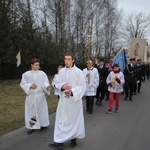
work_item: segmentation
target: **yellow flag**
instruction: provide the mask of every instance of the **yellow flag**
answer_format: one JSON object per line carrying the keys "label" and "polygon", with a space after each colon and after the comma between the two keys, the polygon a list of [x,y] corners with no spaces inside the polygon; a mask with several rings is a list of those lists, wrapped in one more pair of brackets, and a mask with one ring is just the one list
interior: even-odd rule
{"label": "yellow flag", "polygon": [[21,63],[21,55],[20,51],[19,51],[16,57],[17,59],[17,66],[18,68]]}

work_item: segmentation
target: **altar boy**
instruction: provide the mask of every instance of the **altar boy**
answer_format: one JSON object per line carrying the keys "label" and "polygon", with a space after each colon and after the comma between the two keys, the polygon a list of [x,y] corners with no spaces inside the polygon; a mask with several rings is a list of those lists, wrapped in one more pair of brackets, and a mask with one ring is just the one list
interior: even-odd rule
{"label": "altar boy", "polygon": [[107,112],[105,113],[109,114],[113,113],[112,112],[113,107],[114,95],[116,99],[115,112],[117,113],[119,112],[120,96],[120,94],[123,90],[123,86],[121,85],[123,85],[125,81],[124,80],[124,76],[122,72],[121,72],[118,64],[114,64],[114,68],[113,71],[110,72],[106,80],[106,81],[108,85],[108,91],[110,92],[109,101],[109,107]]}
{"label": "altar boy", "polygon": [[47,76],[43,71],[39,70],[39,61],[37,58],[33,58],[31,61],[31,70],[27,71],[28,72],[23,73],[22,78],[20,85],[23,90],[26,94],[25,105],[25,127],[29,129],[27,133],[29,135],[34,132],[35,129],[40,129],[46,127],[50,124],[49,121],[49,117],[48,108],[45,96],[45,92],[48,94],[50,94],[50,86],[49,81]]}

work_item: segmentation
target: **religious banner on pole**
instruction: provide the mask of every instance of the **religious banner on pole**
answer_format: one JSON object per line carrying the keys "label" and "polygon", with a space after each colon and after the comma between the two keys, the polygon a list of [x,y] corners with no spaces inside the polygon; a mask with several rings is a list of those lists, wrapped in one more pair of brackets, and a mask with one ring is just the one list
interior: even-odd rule
{"label": "religious banner on pole", "polygon": [[147,46],[147,61],[150,62],[150,46]]}
{"label": "religious banner on pole", "polygon": [[147,47],[146,43],[147,45],[146,39],[138,38],[131,38],[130,45],[129,54],[129,58],[135,58],[137,61],[137,59],[141,59],[143,61],[147,61],[146,55],[147,51]]}
{"label": "religious banner on pole", "polygon": [[114,64],[118,64],[120,68],[121,72],[124,72],[124,70],[128,62],[127,53],[126,55],[126,50],[125,49],[121,49],[118,53],[114,58],[113,61],[114,59]]}

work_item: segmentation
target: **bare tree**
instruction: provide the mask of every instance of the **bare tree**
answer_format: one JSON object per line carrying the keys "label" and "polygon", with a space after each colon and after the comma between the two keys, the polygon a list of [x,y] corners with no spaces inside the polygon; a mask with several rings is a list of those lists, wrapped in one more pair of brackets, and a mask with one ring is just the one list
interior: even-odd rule
{"label": "bare tree", "polygon": [[104,47],[105,51],[105,55],[103,56],[107,57],[111,57],[109,56],[111,55],[113,50],[115,47],[115,41],[118,37],[117,36],[118,29],[117,31],[118,26],[120,23],[120,16],[117,9],[117,5],[116,1],[111,1],[113,0],[107,1],[109,0],[104,0],[104,19],[103,17],[104,25],[104,33],[103,31],[105,42],[104,40],[105,45]]}
{"label": "bare tree", "polygon": [[132,38],[138,38],[136,37],[142,38],[146,38],[146,37],[150,32],[149,33],[150,25],[150,14],[147,15],[143,12],[135,13],[137,12],[131,12],[127,17],[125,20],[126,21],[122,24],[125,25],[123,32],[120,33],[124,36],[121,37],[125,38],[126,42],[129,43],[129,40]]}

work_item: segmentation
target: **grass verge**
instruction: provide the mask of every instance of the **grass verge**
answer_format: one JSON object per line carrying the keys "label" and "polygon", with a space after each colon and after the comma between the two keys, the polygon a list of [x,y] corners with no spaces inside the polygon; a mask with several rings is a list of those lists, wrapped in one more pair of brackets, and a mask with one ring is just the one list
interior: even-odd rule
{"label": "grass verge", "polygon": [[[0,85],[0,124],[0,136],[1,136],[14,130],[24,126],[24,115],[25,97],[26,96],[25,94],[21,88],[19,84],[20,84],[20,81],[18,80],[16,81],[2,82]],[[58,103],[57,96],[54,95],[54,91],[52,87],[51,90],[51,94],[50,96],[46,96],[48,105],[49,111],[50,114],[55,112],[56,111],[57,103]],[[52,77],[49,77],[49,80],[51,84]]]}

